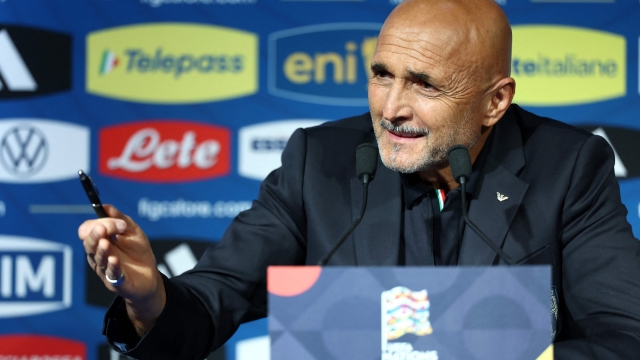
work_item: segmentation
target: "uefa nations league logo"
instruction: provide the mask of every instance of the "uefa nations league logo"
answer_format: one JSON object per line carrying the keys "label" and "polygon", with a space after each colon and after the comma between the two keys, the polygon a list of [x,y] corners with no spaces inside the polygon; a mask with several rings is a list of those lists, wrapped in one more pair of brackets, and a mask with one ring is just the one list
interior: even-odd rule
{"label": "uefa nations league logo", "polygon": [[408,342],[396,341],[408,333],[417,336],[425,336],[434,332],[429,319],[430,315],[430,301],[426,290],[414,291],[402,286],[397,286],[390,290],[382,292],[381,300],[382,332],[382,341],[381,345],[382,355],[381,360],[404,359],[437,360],[438,356],[437,351],[422,351],[414,350],[413,345]]}

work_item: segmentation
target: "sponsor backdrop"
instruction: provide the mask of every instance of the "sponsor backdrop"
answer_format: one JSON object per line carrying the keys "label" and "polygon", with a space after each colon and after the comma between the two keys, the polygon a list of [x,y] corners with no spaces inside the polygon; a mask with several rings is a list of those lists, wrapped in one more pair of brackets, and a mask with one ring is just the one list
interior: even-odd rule
{"label": "sponsor backdrop", "polygon": [[[0,359],[120,359],[106,347],[101,334],[103,311],[112,298],[88,270],[76,229],[83,220],[94,217],[76,176],[80,168],[89,173],[101,190],[102,199],[135,218],[150,236],[162,272],[172,277],[190,268],[207,245],[216,243],[233,217],[250,206],[262,179],[279,164],[279,156],[293,129],[366,112],[368,64],[375,49],[377,31],[398,0],[0,0]],[[605,137],[616,151],[616,172],[636,235],[640,235],[640,165],[640,108],[638,62],[640,3],[635,0],[500,0],[514,27],[513,74],[518,84],[516,102],[529,110],[574,124]],[[225,347],[208,358],[212,359],[267,359],[266,320],[244,325]]]}

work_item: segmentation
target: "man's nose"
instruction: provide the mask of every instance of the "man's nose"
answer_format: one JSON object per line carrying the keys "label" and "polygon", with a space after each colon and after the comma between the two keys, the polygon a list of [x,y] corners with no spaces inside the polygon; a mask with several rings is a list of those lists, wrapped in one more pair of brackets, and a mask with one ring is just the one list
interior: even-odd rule
{"label": "man's nose", "polygon": [[410,95],[404,84],[401,82],[396,82],[388,91],[383,109],[383,117],[390,121],[407,119],[410,118],[412,112],[410,104]]}

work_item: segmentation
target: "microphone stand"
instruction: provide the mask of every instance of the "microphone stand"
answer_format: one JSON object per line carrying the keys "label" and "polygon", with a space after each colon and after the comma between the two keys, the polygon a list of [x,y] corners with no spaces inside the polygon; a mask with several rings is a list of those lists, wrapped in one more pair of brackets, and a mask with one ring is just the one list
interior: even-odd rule
{"label": "microphone stand", "polygon": [[360,211],[359,216],[353,223],[351,226],[338,241],[334,246],[329,253],[324,256],[317,264],[319,266],[324,266],[341,245],[347,238],[355,228],[359,224],[363,217],[366,208],[368,195],[368,187],[370,180],[370,174],[365,173],[363,176],[363,200]]}

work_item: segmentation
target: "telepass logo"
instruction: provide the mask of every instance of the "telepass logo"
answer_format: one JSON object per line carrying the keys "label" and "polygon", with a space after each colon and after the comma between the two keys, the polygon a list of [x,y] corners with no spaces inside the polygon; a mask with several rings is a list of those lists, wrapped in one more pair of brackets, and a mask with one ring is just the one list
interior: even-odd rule
{"label": "telepass logo", "polygon": [[145,103],[183,104],[225,100],[250,95],[258,91],[258,36],[253,33],[219,26],[185,23],[154,23],[118,27],[91,32],[87,38],[87,49],[86,88],[89,93],[110,98]]}
{"label": "telepass logo", "polygon": [[227,175],[230,170],[230,129],[218,126],[181,120],[152,120],[105,127],[101,130],[99,136],[99,170],[103,175],[130,180],[159,183],[166,183],[202,180]]}

